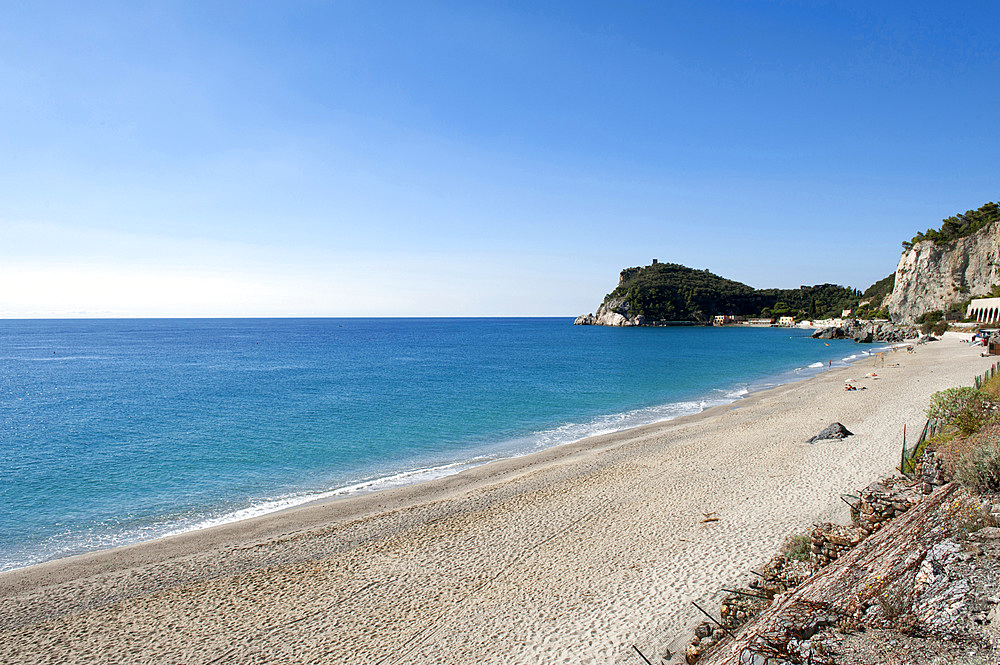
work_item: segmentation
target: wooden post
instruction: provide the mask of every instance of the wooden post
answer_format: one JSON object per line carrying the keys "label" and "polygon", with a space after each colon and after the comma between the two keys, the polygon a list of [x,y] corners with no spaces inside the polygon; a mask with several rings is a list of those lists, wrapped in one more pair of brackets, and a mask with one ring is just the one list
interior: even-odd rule
{"label": "wooden post", "polygon": [[900,470],[904,475],[908,475],[905,470],[906,448],[906,426],[904,422],[903,429],[903,435],[901,455]]}

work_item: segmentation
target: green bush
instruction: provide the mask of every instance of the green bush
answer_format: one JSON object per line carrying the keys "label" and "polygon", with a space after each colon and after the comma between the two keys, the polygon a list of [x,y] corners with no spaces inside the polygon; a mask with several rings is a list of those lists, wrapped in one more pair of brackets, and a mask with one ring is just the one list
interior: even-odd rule
{"label": "green bush", "polygon": [[928,418],[940,418],[946,426],[957,428],[959,432],[966,436],[977,431],[993,417],[996,410],[997,403],[991,395],[971,387],[959,387],[937,392],[931,398],[930,405],[926,412]]}
{"label": "green bush", "polygon": [[807,561],[810,557],[812,540],[810,536],[805,534],[797,534],[787,538],[782,549],[784,555],[790,559],[801,561]]}

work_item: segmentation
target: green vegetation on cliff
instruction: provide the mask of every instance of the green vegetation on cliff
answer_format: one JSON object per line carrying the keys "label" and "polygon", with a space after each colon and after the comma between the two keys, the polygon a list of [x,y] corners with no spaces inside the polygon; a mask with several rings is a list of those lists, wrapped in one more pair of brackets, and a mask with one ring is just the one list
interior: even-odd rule
{"label": "green vegetation on cliff", "polygon": [[864,291],[861,296],[859,305],[855,312],[856,318],[868,319],[875,318],[886,319],[890,318],[887,310],[881,306],[892,292],[895,282],[895,272],[878,281]]}
{"label": "green vegetation on cliff", "polygon": [[968,236],[1000,220],[1000,206],[996,203],[990,202],[985,204],[976,210],[969,210],[964,213],[949,217],[943,220],[942,226],[939,230],[929,229],[925,232],[919,232],[909,241],[903,241],[902,245],[905,250],[911,249],[913,245],[921,241],[930,240],[938,244],[947,244],[959,238]]}
{"label": "green vegetation on cliff", "polygon": [[872,306],[877,306],[881,304],[887,296],[891,294],[895,283],[895,271],[886,277],[876,282],[862,293],[861,300],[869,300]]}
{"label": "green vegetation on cliff", "polygon": [[840,315],[842,310],[855,307],[861,294],[857,290],[832,284],[805,286],[795,289],[755,289],[745,284],[724,278],[705,270],[696,270],[677,264],[657,263],[649,266],[629,268],[622,271],[619,286],[605,298],[605,303],[620,301],[614,308],[627,311],[629,316],[642,315],[649,321],[708,321],[713,315],[764,316],[793,316],[797,318],[823,318]]}

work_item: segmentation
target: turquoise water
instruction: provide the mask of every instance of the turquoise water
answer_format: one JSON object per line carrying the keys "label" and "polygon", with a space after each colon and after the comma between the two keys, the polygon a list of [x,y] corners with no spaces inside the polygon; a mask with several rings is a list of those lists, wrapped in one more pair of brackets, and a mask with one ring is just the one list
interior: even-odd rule
{"label": "turquoise water", "polygon": [[594,434],[671,418],[739,398],[750,390],[803,377],[865,350],[849,341],[820,342],[801,330],[689,327],[624,329],[574,326],[562,319],[392,319],[102,320],[0,321],[0,570],[231,521],[319,498],[368,491],[433,478],[496,458],[527,453]]}

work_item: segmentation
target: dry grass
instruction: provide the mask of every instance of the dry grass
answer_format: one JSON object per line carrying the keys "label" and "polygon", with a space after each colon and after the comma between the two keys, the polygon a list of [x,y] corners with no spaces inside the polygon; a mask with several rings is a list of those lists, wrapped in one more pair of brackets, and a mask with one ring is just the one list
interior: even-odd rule
{"label": "dry grass", "polygon": [[1000,374],[998,374],[993,377],[984,383],[980,390],[988,394],[997,399],[1000,399]]}

